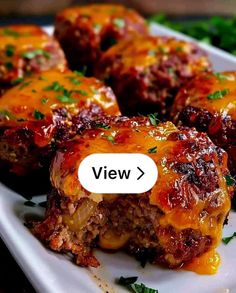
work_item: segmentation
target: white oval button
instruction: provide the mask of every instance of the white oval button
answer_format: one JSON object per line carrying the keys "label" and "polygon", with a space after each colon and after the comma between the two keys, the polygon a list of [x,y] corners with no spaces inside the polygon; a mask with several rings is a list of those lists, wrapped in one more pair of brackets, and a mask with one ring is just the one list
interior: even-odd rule
{"label": "white oval button", "polygon": [[115,153],[104,153],[100,154],[93,154],[86,157],[81,163],[78,170],[78,177],[81,184],[85,189],[92,193],[116,193],[127,194],[142,193],[151,189],[157,181],[158,173],[157,167],[154,161],[148,156],[143,154]]}

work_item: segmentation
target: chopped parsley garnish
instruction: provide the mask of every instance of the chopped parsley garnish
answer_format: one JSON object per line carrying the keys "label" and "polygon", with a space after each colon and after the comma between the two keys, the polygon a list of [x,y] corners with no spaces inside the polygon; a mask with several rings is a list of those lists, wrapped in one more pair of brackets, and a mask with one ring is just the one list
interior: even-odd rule
{"label": "chopped parsley garnish", "polygon": [[12,86],[13,85],[17,85],[21,83],[21,81],[22,83],[24,79],[22,78],[24,77],[20,77],[16,79],[11,81]]}
{"label": "chopped parsley garnish", "polygon": [[236,232],[234,232],[231,236],[223,238],[222,237],[222,242],[227,245],[235,236],[236,238]]}
{"label": "chopped parsley garnish", "polygon": [[45,77],[41,76],[37,79],[40,80],[47,81],[47,79]]}
{"label": "chopped parsley garnish", "polygon": [[225,75],[219,72],[215,72],[217,73],[214,73],[215,77],[220,81],[223,81],[228,80],[228,76]]}
{"label": "chopped parsley garnish", "polygon": [[115,282],[119,285],[126,287],[130,292],[137,293],[158,293],[158,290],[154,289],[148,287],[142,283],[139,284],[135,282],[138,280],[138,277],[121,277]]}
{"label": "chopped parsley garnish", "polygon": [[93,25],[94,31],[97,32],[97,33],[101,31],[102,27],[102,25],[97,23],[96,23],[94,24]]}
{"label": "chopped parsley garnish", "polygon": [[67,77],[68,80],[70,80],[70,82],[76,85],[80,85],[81,83],[81,81],[76,78],[72,76],[71,77]]}
{"label": "chopped parsley garnish", "polygon": [[16,38],[20,36],[20,32],[19,34],[18,32],[13,30],[9,28],[5,28],[3,31],[3,34],[9,36],[15,37]]}
{"label": "chopped parsley garnish", "polygon": [[155,50],[149,50],[148,53],[149,56],[154,57],[156,56],[157,51]]}
{"label": "chopped parsley garnish", "polygon": [[97,128],[110,129],[111,127],[109,125],[101,123],[97,123],[96,125],[96,129]]}
{"label": "chopped parsley garnish", "polygon": [[47,104],[49,100],[48,98],[42,98],[41,101],[42,104]]}
{"label": "chopped parsley garnish", "polygon": [[226,175],[225,177],[226,183],[228,186],[232,186],[236,185],[236,180],[230,175]]}
{"label": "chopped parsley garnish", "polygon": [[99,91],[95,88],[92,86],[91,85],[90,90],[91,90],[93,94],[99,94]]}
{"label": "chopped parsley garnish", "polygon": [[156,153],[157,151],[157,146],[153,147],[149,149],[148,148],[148,153]]}
{"label": "chopped parsley garnish", "polygon": [[33,207],[36,206],[36,203],[30,200],[26,201],[24,203],[25,206]]}
{"label": "chopped parsley garnish", "polygon": [[32,89],[33,94],[34,93],[36,93],[38,92],[34,89]]}
{"label": "chopped parsley garnish", "polygon": [[12,115],[9,111],[5,110],[0,110],[0,119],[2,117],[8,120],[12,117]]}
{"label": "chopped parsley garnish", "polygon": [[32,81],[27,81],[23,83],[19,86],[19,90],[22,90],[23,89],[32,83]]}
{"label": "chopped parsley garnish", "polygon": [[87,70],[87,66],[83,66],[82,70],[80,71],[78,71],[76,70],[72,72],[74,73],[78,76],[84,76],[86,74]]}
{"label": "chopped parsley garnish", "polygon": [[159,113],[152,113],[154,114],[149,114],[148,116],[151,124],[155,126],[156,126],[159,124],[160,120],[157,118],[158,114]]}
{"label": "chopped parsley garnish", "polygon": [[33,116],[34,114],[35,119],[40,120],[41,120],[46,116],[38,110],[35,110]]}
{"label": "chopped parsley garnish", "polygon": [[37,50],[25,52],[20,55],[24,58],[31,59],[32,59],[38,56],[43,56],[48,59],[52,58],[51,57],[51,54],[48,52],[42,49],[35,49]]}
{"label": "chopped parsley garnish", "polygon": [[11,62],[6,62],[5,65],[8,70],[14,69],[13,68],[13,63]]}
{"label": "chopped parsley garnish", "polygon": [[65,103],[75,103],[76,101],[72,98],[70,96],[71,93],[68,92],[68,95],[67,93],[63,95],[60,95],[56,97],[60,102]]}
{"label": "chopped parsley garnish", "polygon": [[115,140],[113,136],[109,135],[102,135],[102,137],[106,139],[110,142],[114,144],[115,142]]}
{"label": "chopped parsley garnish", "polygon": [[221,99],[226,95],[229,93],[229,89],[222,89],[224,90],[220,90],[208,95],[207,98],[210,100],[214,100]]}
{"label": "chopped parsley garnish", "polygon": [[64,86],[63,86],[58,82],[56,81],[54,82],[50,85],[46,87],[43,88],[44,91],[54,91],[58,92],[64,90]]}
{"label": "chopped parsley garnish", "polygon": [[5,46],[7,47],[6,48],[5,53],[7,57],[12,57],[14,54],[15,46],[10,44],[9,44]]}
{"label": "chopped parsley garnish", "polygon": [[119,28],[121,29],[125,27],[125,23],[124,19],[120,18],[115,18],[113,21],[114,25]]}
{"label": "chopped parsley garnish", "polygon": [[86,91],[82,90],[73,90],[73,92],[78,93],[84,96],[88,96],[88,93]]}
{"label": "chopped parsley garnish", "polygon": [[183,52],[183,47],[179,47],[181,46],[177,47],[176,48],[176,52]]}

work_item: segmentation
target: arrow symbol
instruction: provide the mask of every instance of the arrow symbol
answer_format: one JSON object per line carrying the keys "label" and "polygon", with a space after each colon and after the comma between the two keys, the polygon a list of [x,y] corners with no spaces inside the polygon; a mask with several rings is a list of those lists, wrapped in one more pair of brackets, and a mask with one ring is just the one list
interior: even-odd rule
{"label": "arrow symbol", "polygon": [[137,168],[141,173],[141,175],[136,179],[138,180],[145,174],[141,168],[137,167]]}

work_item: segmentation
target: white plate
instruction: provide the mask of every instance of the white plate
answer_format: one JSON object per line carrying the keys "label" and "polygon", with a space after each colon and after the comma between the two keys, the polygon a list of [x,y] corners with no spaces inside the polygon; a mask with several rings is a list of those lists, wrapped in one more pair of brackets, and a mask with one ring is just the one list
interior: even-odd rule
{"label": "white plate", "polygon": [[[114,281],[117,277],[124,276],[139,276],[139,282],[143,282],[149,287],[158,289],[160,293],[166,293],[170,292],[181,293],[185,292],[198,293],[211,293],[236,292],[236,279],[235,275],[236,265],[236,239],[231,241],[227,246],[221,244],[218,250],[221,256],[222,262],[218,274],[211,276],[204,276],[198,275],[192,272],[182,271],[173,271],[154,266],[148,264],[143,270],[135,259],[122,253],[107,254],[97,250],[96,254],[101,263],[101,267],[97,269],[87,269],[78,267],[72,263],[68,257],[53,252],[45,248],[29,231],[23,224],[28,214],[43,214],[43,209],[39,207],[28,207],[24,206],[25,199],[16,193],[0,183],[0,233],[2,238],[17,261],[37,291],[45,293],[50,292],[60,293],[64,292],[75,293],[81,292],[92,293],[101,292],[101,287],[104,291],[111,292],[125,292],[122,288],[115,285]],[[204,44],[200,46],[207,51],[214,65],[215,70],[236,70],[236,58],[229,54],[220,50]],[[158,25],[152,25],[152,31],[155,34],[161,34],[173,36],[184,39],[190,38]],[[231,212],[229,218],[229,224],[224,229],[224,236],[230,236],[236,229],[236,213]],[[45,200],[44,196],[38,197],[33,201],[40,201]],[[51,32],[53,27],[46,27],[47,31]]]}

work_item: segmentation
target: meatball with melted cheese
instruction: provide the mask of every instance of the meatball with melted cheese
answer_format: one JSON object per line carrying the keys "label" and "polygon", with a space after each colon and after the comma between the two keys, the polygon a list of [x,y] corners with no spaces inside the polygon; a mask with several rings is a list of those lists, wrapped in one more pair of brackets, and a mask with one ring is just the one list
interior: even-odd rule
{"label": "meatball with melted cheese", "polygon": [[62,47],[68,60],[69,64],[72,69],[80,69],[86,66],[89,74],[93,67],[101,56],[102,52],[106,50],[120,40],[129,37],[134,34],[148,34],[148,29],[145,20],[135,11],[124,7],[120,5],[108,5],[95,4],[90,5],[67,8],[59,13],[56,18],[55,31],[55,35]]}
{"label": "meatball with melted cheese", "polygon": [[18,174],[23,174],[27,173],[33,169],[38,169],[48,164],[57,147],[64,141],[70,139],[82,129],[91,119],[95,119],[106,114],[111,115],[119,115],[119,110],[113,92],[101,82],[93,78],[87,78],[76,72],[51,70],[24,80],[22,83],[7,91],[0,99],[0,163],[5,166],[6,165],[14,172]]}
{"label": "meatball with melted cheese", "polygon": [[58,69],[62,70],[66,68],[66,62],[63,51],[61,49],[58,43],[54,38],[50,36],[39,27],[32,25],[12,25],[10,26],[6,26],[0,27],[0,92],[4,92],[5,90],[22,81],[24,77],[31,75],[33,73],[37,73],[51,69]]}
{"label": "meatball with melted cheese", "polygon": [[192,43],[178,40],[173,38],[161,37],[142,36],[127,40],[122,41],[104,53],[96,69],[95,75],[100,79],[105,80],[109,86],[111,86],[117,96],[122,114],[127,115],[136,115],[139,113],[144,114],[158,112],[161,118],[167,116],[171,104],[175,95],[181,86],[188,80],[200,72],[209,70],[211,67],[206,54],[196,45]]}
{"label": "meatball with melted cheese", "polygon": [[[95,245],[108,250],[115,250],[126,249],[129,253],[139,256],[143,253],[148,256],[149,261],[155,264],[164,264],[172,269],[191,262],[205,253],[212,253],[221,240],[222,227],[230,208],[230,202],[232,187],[227,186],[225,178],[228,174],[226,153],[211,142],[207,135],[188,128],[179,129],[170,122],[153,125],[147,119],[142,117],[130,119],[123,117],[105,119],[96,123],[79,136],[64,144],[63,148],[57,152],[51,166],[51,182],[54,189],[49,197],[48,206],[45,218],[42,222],[34,224],[33,232],[53,250],[64,252],[72,252],[76,258],[77,265],[98,267],[99,263],[92,253],[92,249]],[[89,192],[82,187],[78,179],[77,170],[83,159],[93,153],[138,153],[145,154],[154,160],[158,168],[158,180],[150,191],[139,194],[94,194]]]}
{"label": "meatball with melted cheese", "polygon": [[179,121],[186,126],[195,127],[199,130],[207,133],[214,143],[227,151],[229,158],[229,167],[234,176],[236,173],[236,104],[235,100],[236,90],[236,72],[224,72],[222,73],[215,73],[201,74],[191,81],[184,87],[180,91],[176,97],[173,107],[172,115],[175,121]]}

